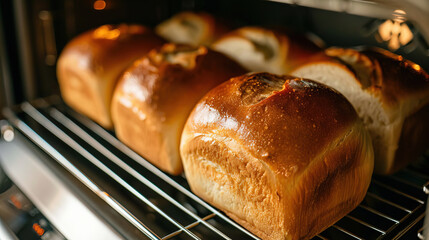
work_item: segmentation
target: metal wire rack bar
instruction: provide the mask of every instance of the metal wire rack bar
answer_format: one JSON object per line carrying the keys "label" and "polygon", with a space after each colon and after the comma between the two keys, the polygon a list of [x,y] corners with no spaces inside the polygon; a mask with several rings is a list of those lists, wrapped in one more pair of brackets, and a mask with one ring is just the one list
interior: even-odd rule
{"label": "metal wire rack bar", "polygon": [[358,208],[362,208],[377,215],[394,222],[397,223],[401,222],[400,221],[392,218],[372,208],[364,205],[359,205]]}
{"label": "metal wire rack bar", "polygon": [[335,225],[331,226],[338,230],[356,239],[363,239],[349,231],[341,227],[334,224]]}
{"label": "metal wire rack bar", "polygon": [[17,118],[12,112],[6,111],[9,119],[15,127],[20,130],[30,139],[38,146],[43,149],[61,165],[66,169],[93,192],[103,200],[117,212],[126,219],[138,229],[151,239],[161,239],[151,229],[147,227],[117,201],[111,197],[80,171],[53,147],[49,144],[35,132],[26,124],[22,121]]}
{"label": "metal wire rack bar", "polygon": [[365,226],[372,229],[377,231],[378,232],[379,232],[384,235],[386,232],[372,225],[361,220],[349,215],[346,215],[346,217]]}
{"label": "metal wire rack bar", "polygon": [[[14,125],[30,139],[129,222],[151,239],[163,239],[180,238],[185,234],[187,238],[200,239],[202,235],[198,232],[204,227],[218,238],[231,239],[230,230],[241,232],[245,236],[252,239],[258,238],[195,195],[187,188],[157,168],[123,144],[113,135],[92,121],[64,106],[61,102],[53,104],[44,100],[40,100],[31,104],[27,102],[21,105],[21,110],[37,123],[95,166],[116,182],[140,201],[176,227],[160,234],[146,225],[124,205],[99,186],[54,148],[52,144],[38,133],[39,128],[34,129],[27,124],[28,118],[21,118],[19,114],[9,110],[7,114],[10,122]],[[423,210],[426,204],[423,192],[429,194],[429,176],[417,168],[407,168],[400,175],[384,176],[375,176],[372,181],[371,186],[363,202],[350,214],[314,238],[316,239],[335,239],[342,236],[353,239],[380,239],[384,239],[401,234],[415,224],[417,220],[422,218]],[[182,224],[174,215],[170,215],[147,196],[133,187],[129,181],[130,177],[136,180],[173,208],[178,210],[173,212],[182,212],[192,220]],[[183,203],[169,195],[170,188],[177,190],[183,196],[194,202],[204,209],[199,215],[195,213],[194,206],[184,206],[188,203]],[[137,163],[167,185],[160,186],[133,168],[136,164],[130,162]],[[84,149],[86,145],[92,146],[90,150]],[[125,156],[130,160],[125,161],[120,156]],[[390,181],[397,183],[392,185],[386,183]],[[123,172],[117,173],[118,168]],[[378,220],[369,219],[371,216]],[[405,176],[412,176],[411,180]]]}
{"label": "metal wire rack bar", "polygon": [[426,239],[424,235],[424,232],[426,228],[429,228],[429,226],[425,226],[421,227],[418,231],[417,237],[422,240],[425,240]]}
{"label": "metal wire rack bar", "polygon": [[377,195],[373,193],[369,192],[368,191],[367,196],[370,196],[380,201],[384,202],[388,204],[404,211],[408,213],[411,213],[412,211],[404,207],[392,202]]}
{"label": "metal wire rack bar", "polygon": [[125,163],[97,141],[82,129],[74,123],[68,118],[56,109],[50,107],[50,111],[51,116],[57,120],[61,124],[68,128],[74,132],[83,140],[89,143],[104,155],[118,166],[127,172],[147,186],[156,192],[165,199],[190,216],[210,229],[215,232],[220,236],[225,239],[230,239],[230,238],[198,216],[186,208],[163,191],[154,184],[147,179]]}
{"label": "metal wire rack bar", "polygon": [[372,180],[372,182],[387,189],[391,191],[399,194],[415,201],[421,204],[424,204],[424,201],[421,200],[407,194],[402,192],[387,185],[376,180]]}
{"label": "metal wire rack bar", "polygon": [[392,176],[387,176],[387,178],[393,179],[397,181],[407,185],[413,187],[417,189],[421,189],[422,186],[416,184],[412,182],[408,181],[405,179],[398,177],[394,175],[390,175]]}
{"label": "metal wire rack bar", "polygon": [[187,189],[182,186],[163,172],[148,162],[142,157],[133,151],[109,133],[104,129],[90,120],[74,112],[69,112],[73,117],[86,126],[99,136],[121,151],[135,161],[139,163],[144,167],[159,177],[167,183],[191,199],[195,201],[200,204],[208,210],[218,216],[223,220],[237,229],[254,239],[260,239],[254,235],[230,219],[211,206],[191,192]]}
{"label": "metal wire rack bar", "polygon": [[[162,238],[163,240],[172,238],[172,237],[176,236],[181,233],[183,232],[180,230],[176,230],[178,231],[173,232]],[[190,224],[185,227],[188,229],[190,229],[196,226],[200,223],[200,221],[196,221],[196,222]],[[217,215],[213,213],[203,218],[201,218],[205,221],[210,219],[216,216]]]}
{"label": "metal wire rack bar", "polygon": [[71,147],[104,172],[116,181],[133,194],[138,198],[157,212],[161,215],[167,220],[178,227],[185,232],[190,236],[195,239],[200,239],[195,234],[191,232],[160,209],[148,199],[136,190],[128,183],[120,177],[114,172],[91,154],[80,145],[74,140],[66,134],[48,119],[29,103],[22,104],[22,109],[34,119],[48,130],[57,136]]}
{"label": "metal wire rack bar", "polygon": [[423,187],[423,191],[427,194],[429,195],[429,181],[425,183]]}

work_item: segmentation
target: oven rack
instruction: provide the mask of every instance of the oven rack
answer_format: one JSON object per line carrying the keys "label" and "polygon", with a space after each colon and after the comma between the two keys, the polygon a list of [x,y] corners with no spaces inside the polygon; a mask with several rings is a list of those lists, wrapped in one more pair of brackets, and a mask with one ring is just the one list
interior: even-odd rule
{"label": "oven rack", "polygon": [[[92,121],[68,108],[57,96],[24,103],[12,110],[7,108],[5,115],[11,125],[49,156],[53,164],[57,165],[92,192],[96,199],[100,200],[134,227],[136,232],[149,239],[258,239],[257,237],[202,200],[191,192],[184,176],[177,177],[166,174],[135,153],[115,138],[114,133],[107,131]],[[427,191],[429,180],[429,157],[426,153],[418,162],[391,176],[374,176],[365,199],[358,207],[342,219],[313,239],[401,239],[410,229],[423,223],[427,201]]]}

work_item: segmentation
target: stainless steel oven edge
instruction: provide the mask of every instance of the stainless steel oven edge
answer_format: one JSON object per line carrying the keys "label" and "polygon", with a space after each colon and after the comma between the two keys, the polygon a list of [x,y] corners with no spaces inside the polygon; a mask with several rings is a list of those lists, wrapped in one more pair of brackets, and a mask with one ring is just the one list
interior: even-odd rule
{"label": "stainless steel oven edge", "polygon": [[5,172],[27,197],[32,199],[33,203],[45,216],[49,221],[55,223],[55,227],[68,239],[124,239],[94,212],[64,183],[59,176],[55,174],[43,161],[41,156],[34,154],[36,150],[29,145],[27,139],[16,131],[14,138],[11,142],[4,141],[0,141],[0,163]]}

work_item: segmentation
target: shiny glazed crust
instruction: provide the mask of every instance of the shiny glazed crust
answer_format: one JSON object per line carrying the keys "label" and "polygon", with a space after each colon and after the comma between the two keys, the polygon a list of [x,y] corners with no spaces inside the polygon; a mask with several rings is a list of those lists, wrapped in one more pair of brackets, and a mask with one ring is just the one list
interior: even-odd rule
{"label": "shiny glazed crust", "polygon": [[[429,130],[427,109],[429,109],[429,75],[418,65],[388,51],[376,48],[370,48],[359,51],[353,49],[331,48],[325,51],[326,55],[322,54],[315,56],[306,63],[296,68],[292,73],[302,77],[311,77],[335,88],[347,97],[356,109],[359,115],[363,120],[373,139],[375,158],[375,172],[381,174],[391,174],[417,159],[429,146]],[[332,81],[335,75],[339,76],[340,72],[348,72],[354,84],[347,83],[340,86]],[[336,71],[324,72],[319,71],[318,76],[324,79],[312,76],[319,66],[336,68]],[[366,105],[368,101],[373,103],[371,107]],[[365,95],[367,99],[359,97]]]}
{"label": "shiny glazed crust", "polygon": [[373,95],[380,96],[381,101],[385,107],[386,111],[394,119],[400,119],[402,124],[398,127],[399,137],[395,142],[397,149],[387,157],[382,156],[382,160],[386,162],[378,173],[387,174],[391,174],[399,170],[407,165],[411,162],[417,160],[429,147],[429,74],[423,70],[420,66],[400,56],[385,50],[375,48],[371,48],[361,52],[369,57],[380,66],[381,76],[380,87],[374,89]]}
{"label": "shiny glazed crust", "polygon": [[[419,109],[429,102],[429,75],[418,65],[410,61],[405,59],[401,56],[379,48],[369,48],[359,52],[351,49],[333,48],[327,50],[332,57],[339,57],[343,55],[356,55],[356,58],[366,57],[371,62],[367,64],[366,68],[371,68],[371,80],[365,90],[369,92],[373,95],[380,98],[383,104],[388,111],[396,112],[399,105],[404,104],[410,108],[409,104]],[[363,85],[365,85],[359,77],[355,79]],[[359,72],[355,71],[356,75]],[[411,110],[413,113],[415,110]]]}
{"label": "shiny glazed crust", "polygon": [[287,76],[279,76],[266,73],[255,73],[234,78],[210,91],[196,106],[187,121],[182,135],[181,150],[185,173],[191,188],[197,195],[224,211],[233,219],[263,239],[309,239],[338,220],[357,206],[364,197],[370,182],[373,168],[373,153],[370,137],[363,127],[353,108],[344,97],[329,88],[315,82]]}
{"label": "shiny glazed crust", "polygon": [[57,67],[57,75],[62,96],[65,102],[75,110],[91,118],[101,125],[106,128],[112,128],[112,124],[110,114],[110,104],[113,90],[120,75],[125,69],[129,65],[138,58],[143,56],[153,49],[162,46],[164,40],[157,36],[149,29],[143,26],[122,24],[117,26],[109,25],[104,25],[96,29],[84,33],[74,38],[71,42],[67,44],[60,56]]}
{"label": "shiny glazed crust", "polygon": [[130,68],[125,71],[115,91],[112,102],[112,115],[116,133],[118,138],[138,153],[163,170],[173,174],[180,174],[182,170],[182,165],[179,154],[179,141],[184,124],[193,107],[204,94],[214,87],[234,76],[243,74],[245,70],[224,55],[210,50],[205,47],[192,47],[183,45],[165,44],[160,51],[152,51],[145,57],[136,61]]}

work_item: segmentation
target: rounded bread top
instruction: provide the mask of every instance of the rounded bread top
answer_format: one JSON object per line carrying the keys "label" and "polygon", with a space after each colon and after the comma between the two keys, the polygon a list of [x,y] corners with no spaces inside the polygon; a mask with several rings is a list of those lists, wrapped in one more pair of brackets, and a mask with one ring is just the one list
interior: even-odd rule
{"label": "rounded bread top", "polygon": [[203,46],[198,47],[194,46],[175,44],[166,44],[158,50],[153,50],[146,56],[137,60],[125,71],[120,80],[117,87],[116,92],[134,99],[135,103],[132,106],[139,106],[143,104],[150,107],[162,119],[174,119],[170,117],[180,113],[180,115],[189,113],[186,109],[190,111],[197,101],[209,90],[232,77],[245,73],[244,69],[232,60],[220,53],[211,50]]}
{"label": "rounded bread top", "polygon": [[[238,59],[252,71],[265,71],[280,74],[289,73],[295,67],[305,62],[310,57],[320,52],[321,48],[305,36],[300,34],[281,29],[272,29],[253,26],[248,26],[237,29],[225,35],[215,42],[212,47],[227,54],[236,59]],[[248,51],[254,53],[250,60],[248,54],[242,52],[243,44],[251,46]],[[229,41],[238,41],[235,46],[230,44]],[[255,61],[260,63],[253,63]]]}
{"label": "rounded bread top", "polygon": [[417,64],[405,59],[401,56],[379,48],[365,48],[360,51],[352,49],[335,48],[331,48],[324,51],[328,56],[336,59],[342,62],[348,66],[350,70],[356,74],[356,79],[360,84],[362,89],[381,99],[385,105],[394,108],[399,108],[398,103],[403,99],[413,99],[417,98],[423,105],[429,101],[429,75]]}
{"label": "rounded bread top", "polygon": [[423,70],[421,66],[400,56],[383,49],[377,48],[369,48],[361,52],[364,54],[370,58],[379,65],[381,69],[382,79],[381,91],[387,96],[391,94],[397,98],[401,98],[405,96],[417,96],[421,95],[426,96],[426,99],[429,100],[429,74]]}
{"label": "rounded bread top", "polygon": [[154,48],[160,47],[165,41],[154,33],[148,28],[142,25],[130,24],[121,24],[117,25],[104,25],[81,34],[71,40],[65,47],[59,58],[69,58],[78,59],[77,64],[79,69],[86,69],[91,70],[98,75],[102,75],[109,72],[111,68],[116,69],[117,66],[121,66],[123,62],[128,62],[135,59],[136,56],[145,54]]}
{"label": "rounded bread top", "polygon": [[194,109],[188,120],[185,131],[194,135],[210,133],[231,137],[256,158],[261,160],[267,164],[276,172],[286,176],[304,171],[319,154],[323,154],[329,144],[335,140],[345,137],[355,125],[360,123],[356,113],[352,106],[342,95],[328,87],[310,80],[288,76],[282,76],[265,73],[254,73],[233,78],[210,91],[199,103]]}

